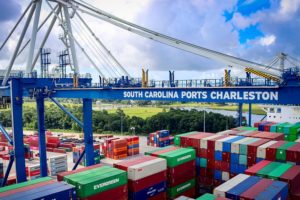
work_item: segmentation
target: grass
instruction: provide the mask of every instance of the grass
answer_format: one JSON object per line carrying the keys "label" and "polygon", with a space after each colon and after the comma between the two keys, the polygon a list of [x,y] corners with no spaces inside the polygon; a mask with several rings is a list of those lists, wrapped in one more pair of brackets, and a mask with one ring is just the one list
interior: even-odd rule
{"label": "grass", "polygon": [[[150,107],[133,107],[129,108],[122,108],[122,109],[126,115],[131,116],[129,117],[135,116],[140,117],[144,119],[145,119],[152,116],[157,114],[158,113],[163,112],[164,108]],[[117,109],[107,109],[108,113],[115,113]]]}

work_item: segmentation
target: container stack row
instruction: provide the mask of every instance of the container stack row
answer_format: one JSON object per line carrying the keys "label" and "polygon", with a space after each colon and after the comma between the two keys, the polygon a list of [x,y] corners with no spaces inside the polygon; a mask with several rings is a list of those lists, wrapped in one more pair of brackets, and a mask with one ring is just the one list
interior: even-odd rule
{"label": "container stack row", "polygon": [[128,149],[127,155],[130,156],[131,156],[139,154],[139,137],[137,136],[132,136],[130,137],[126,137],[127,143],[127,151]]}
{"label": "container stack row", "polygon": [[245,174],[258,176],[275,180],[279,180],[288,183],[289,190],[289,198],[292,199],[300,199],[300,184],[299,186],[300,178],[300,166],[287,163],[273,162],[264,160],[251,167],[245,171]]}
{"label": "container stack row", "polygon": [[40,165],[38,164],[33,164],[26,166],[26,175],[28,178],[28,180],[32,180],[36,179],[40,177]]}
{"label": "container stack row", "polygon": [[150,199],[153,200],[155,199],[160,200],[165,200],[167,195],[166,196],[167,182],[167,166],[166,161],[167,160],[151,156],[142,156],[140,157],[131,159],[114,164],[114,168],[115,167],[122,170],[127,171],[128,177],[128,196],[130,200]]}
{"label": "container stack row", "polygon": [[[85,147],[83,146],[79,146],[77,147],[73,147],[72,151],[73,153],[73,163],[76,163],[80,157],[83,152]],[[99,164],[101,159],[100,156],[100,145],[98,144],[94,144],[94,162],[95,164]],[[81,165],[86,166],[86,159],[85,155],[84,155],[80,163]]]}
{"label": "container stack row", "polygon": [[[284,134],[282,133],[265,132],[261,131],[249,130],[242,130],[247,127],[244,127],[238,127],[230,130],[224,131],[218,133],[216,134],[231,135],[238,135],[248,137],[258,138],[274,140],[280,141],[278,140],[284,140]],[[252,128],[250,127],[248,127],[248,128]]]}
{"label": "container stack row", "polygon": [[122,139],[118,138],[106,138],[101,144],[101,151],[104,153],[105,157],[111,158],[114,159],[119,159],[126,158],[128,153],[127,144],[128,146],[126,138]]}
{"label": "container stack row", "polygon": [[16,184],[2,188],[0,188],[0,199],[11,200],[20,199],[24,200],[41,199],[76,199],[76,194],[75,187],[64,182],[56,182],[50,178],[48,177],[43,177],[45,178],[41,178],[21,183]]}
{"label": "container stack row", "polygon": [[144,154],[157,157],[165,159],[167,162],[167,196],[169,199],[173,199],[181,195],[184,195],[190,197],[195,197],[195,182],[196,184],[195,177],[196,174],[195,169],[195,159],[196,153],[194,149],[190,148],[181,148],[173,146],[170,146],[158,149],[148,152]]}
{"label": "container stack row", "polygon": [[67,155],[57,155],[59,156],[54,156],[48,157],[48,167],[49,175],[52,176],[56,176],[58,173],[67,171],[68,170],[67,159]]}
{"label": "container stack row", "polygon": [[103,199],[112,200],[117,199],[124,200],[128,199],[127,184],[127,174],[125,171],[121,170],[108,166],[101,166],[87,170],[78,172],[63,176],[63,181],[64,181],[71,185],[75,186],[78,199],[85,200],[94,200]]}
{"label": "container stack row", "polygon": [[170,145],[171,143],[172,137],[170,137],[170,132],[167,130],[162,130],[152,133],[151,132],[147,138],[147,144],[148,146],[161,147],[165,147]]}
{"label": "container stack row", "polygon": [[251,176],[243,174],[240,174],[227,181],[214,189],[214,194],[218,197],[224,197],[230,199],[245,199],[249,200],[260,199],[287,199],[288,195],[288,184],[281,181],[267,179],[255,176]]}
{"label": "container stack row", "polygon": [[277,123],[265,121],[255,122],[254,126],[258,128],[259,131],[273,132],[282,133],[284,134],[284,140],[289,141],[293,141],[297,140],[300,136],[300,122],[296,123]]}

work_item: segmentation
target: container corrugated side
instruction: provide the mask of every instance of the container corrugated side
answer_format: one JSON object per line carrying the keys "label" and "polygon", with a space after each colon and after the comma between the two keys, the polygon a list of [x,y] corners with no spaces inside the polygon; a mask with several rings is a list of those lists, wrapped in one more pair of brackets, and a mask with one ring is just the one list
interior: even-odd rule
{"label": "container corrugated side", "polygon": [[195,180],[194,178],[181,184],[174,187],[172,187],[167,189],[168,197],[173,199],[174,198],[179,195],[192,188],[195,187]]}
{"label": "container corrugated side", "polygon": [[225,197],[227,191],[250,177],[249,175],[241,174],[238,175],[231,179],[219,186],[214,189],[213,194],[217,196],[218,197]]}
{"label": "container corrugated side", "polygon": [[270,146],[271,146],[276,143],[278,142],[276,141],[270,141],[262,145],[257,148],[257,156],[258,158],[262,158],[265,159],[266,157],[266,149]]}
{"label": "container corrugated side", "polygon": [[175,167],[182,164],[195,159],[196,157],[196,153],[194,149],[188,148],[181,148],[174,151],[169,152],[158,155],[158,157],[165,158],[167,161],[167,166],[170,167]]}
{"label": "container corrugated side", "polygon": [[251,137],[248,137],[244,138],[240,140],[236,141],[231,144],[231,153],[234,153],[239,154],[240,150],[240,144],[242,144],[242,143],[252,139]]}
{"label": "container corrugated side", "polygon": [[148,161],[135,165],[128,167],[128,179],[134,180],[138,180],[143,178],[154,174],[159,172],[164,171],[167,169],[167,164],[165,159],[159,158],[158,158]]}

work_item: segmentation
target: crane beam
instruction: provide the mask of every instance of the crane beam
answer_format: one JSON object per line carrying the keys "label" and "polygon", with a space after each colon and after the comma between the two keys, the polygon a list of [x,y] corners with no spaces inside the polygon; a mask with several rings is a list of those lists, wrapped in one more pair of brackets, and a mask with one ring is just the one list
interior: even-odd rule
{"label": "crane beam", "polygon": [[256,70],[276,77],[281,80],[280,70],[275,68],[270,68],[274,71],[265,70],[270,66],[268,66],[250,61],[232,56],[205,48],[165,35],[134,24],[98,9],[91,6],[86,3],[84,4],[79,2],[75,0],[71,1],[74,3],[68,3],[64,1],[60,0],[55,1],[65,4],[74,8],[82,12],[98,18],[105,21],[131,32],[139,35],[162,43],[182,50],[190,52],[203,57],[222,62],[228,65],[238,67],[250,67]]}

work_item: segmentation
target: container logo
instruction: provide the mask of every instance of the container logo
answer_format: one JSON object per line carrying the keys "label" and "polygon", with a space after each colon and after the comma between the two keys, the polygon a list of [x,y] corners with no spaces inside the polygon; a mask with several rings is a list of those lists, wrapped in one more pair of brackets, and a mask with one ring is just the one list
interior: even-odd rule
{"label": "container logo", "polygon": [[106,182],[95,185],[94,186],[94,190],[96,190],[106,186],[114,184],[118,182],[119,182],[119,178],[117,178]]}
{"label": "container logo", "polygon": [[188,155],[184,156],[180,158],[177,159],[178,162],[189,158],[191,157],[191,155]]}
{"label": "container logo", "polygon": [[177,192],[179,192],[191,186],[191,183],[189,183],[181,187],[177,188]]}

